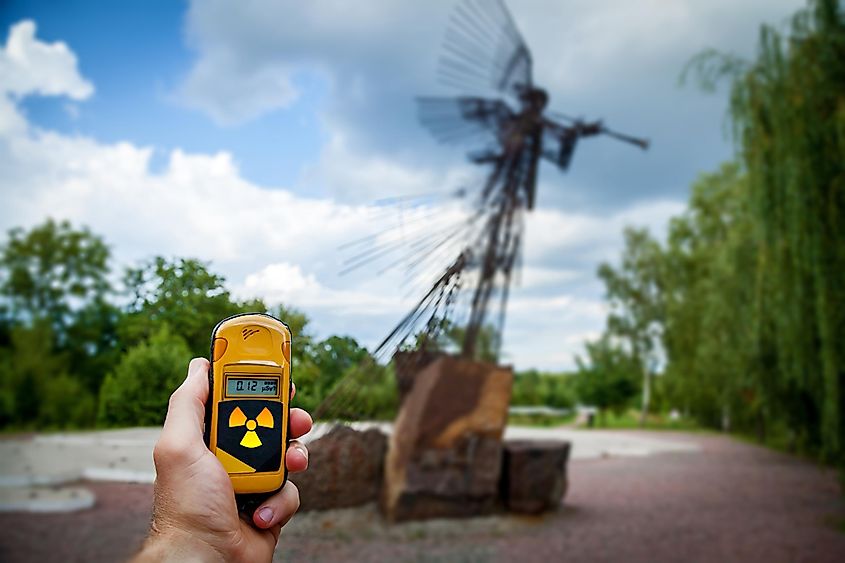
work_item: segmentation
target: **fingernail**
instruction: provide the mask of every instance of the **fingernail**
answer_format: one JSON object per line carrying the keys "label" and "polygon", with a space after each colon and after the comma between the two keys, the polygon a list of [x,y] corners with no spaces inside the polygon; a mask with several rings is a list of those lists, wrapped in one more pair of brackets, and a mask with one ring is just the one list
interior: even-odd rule
{"label": "fingernail", "polygon": [[273,513],[272,509],[269,507],[265,507],[260,509],[258,513],[258,517],[264,522],[268,524],[272,521]]}

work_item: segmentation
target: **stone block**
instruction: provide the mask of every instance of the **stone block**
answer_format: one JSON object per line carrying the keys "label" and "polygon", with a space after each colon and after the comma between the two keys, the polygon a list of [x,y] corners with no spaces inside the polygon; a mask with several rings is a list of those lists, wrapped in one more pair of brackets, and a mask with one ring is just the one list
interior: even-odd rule
{"label": "stone block", "polygon": [[565,441],[525,441],[509,441],[504,444],[504,452],[501,485],[502,500],[507,510],[515,512],[533,514],[556,509],[560,504],[566,493],[568,485],[567,474],[567,465],[571,444]]}
{"label": "stone block", "polygon": [[441,355],[429,363],[416,374],[401,406],[388,445],[382,506],[387,517],[394,521],[438,517],[469,516],[491,512],[497,506],[502,458],[502,436],[506,422],[513,378],[512,369],[488,363],[477,362]]}
{"label": "stone block", "polygon": [[375,428],[360,432],[345,426],[337,426],[324,436],[309,443],[309,469],[303,473],[291,474],[290,478],[299,488],[301,501],[300,510],[322,510],[355,506],[379,500],[383,478],[383,466],[387,441],[385,434]]}

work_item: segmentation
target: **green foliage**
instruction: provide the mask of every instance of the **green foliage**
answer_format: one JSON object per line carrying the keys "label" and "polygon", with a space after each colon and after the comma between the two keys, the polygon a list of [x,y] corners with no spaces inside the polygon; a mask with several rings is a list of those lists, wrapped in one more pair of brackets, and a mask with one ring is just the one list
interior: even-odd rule
{"label": "green foliage", "polygon": [[183,338],[194,355],[207,356],[210,344],[209,339],[211,330],[217,322],[231,315],[243,312],[262,312],[267,309],[261,301],[241,303],[233,300],[224,285],[225,278],[209,271],[208,265],[198,260],[184,258],[169,260],[162,257],[158,257],[139,267],[128,269],[124,277],[124,283],[131,298],[131,304],[120,325],[121,339],[130,346],[148,338],[163,324],[169,325],[174,332]]}
{"label": "green foliage", "polygon": [[369,357],[367,350],[359,345],[356,340],[350,337],[332,336],[314,346],[312,354],[313,361],[320,370],[323,383],[328,386],[332,386],[337,381],[351,368],[359,364]]}
{"label": "green foliage", "polygon": [[702,422],[713,427],[728,426],[732,417],[740,425],[747,424],[759,414],[759,401],[750,400],[754,389],[765,383],[755,363],[753,335],[755,258],[758,248],[751,231],[751,220],[747,203],[748,191],[747,177],[736,163],[727,163],[716,173],[704,175],[694,184],[688,212],[672,220],[664,258],[666,265],[664,271],[666,320],[663,343],[669,360],[666,371],[668,392],[677,398],[685,412],[693,414]]}
{"label": "green foliage", "polygon": [[[616,268],[604,262],[599,268],[597,273],[604,283],[611,311],[607,321],[608,336],[623,342],[631,352],[632,358],[640,367],[642,387],[641,419],[643,423],[650,407],[653,366],[657,363],[656,352],[661,334],[664,315],[663,300],[663,264],[660,246],[645,229],[626,228],[624,232],[625,244],[621,264]],[[595,342],[597,353],[610,353],[610,342]],[[608,355],[603,361],[610,360]]]}
{"label": "green foliage", "polygon": [[292,367],[292,374],[297,387],[297,391],[294,404],[313,413],[350,370],[363,362],[372,360],[370,354],[351,337],[332,336],[318,342],[308,328],[309,320],[305,314],[293,308],[281,306],[272,313],[287,324],[291,330],[293,338]]}
{"label": "green foliage", "polygon": [[768,27],[762,32],[758,59],[744,76],[734,81],[732,93],[732,117],[748,171],[750,204],[760,246],[755,297],[758,314],[754,329],[756,354],[764,360],[775,381],[763,387],[764,406],[779,417],[794,423],[810,444],[818,444],[828,458],[845,459],[845,296],[842,276],[845,271],[845,98],[845,15],[838,0],[818,0],[794,17],[788,41]]}
{"label": "green foliage", "polygon": [[639,392],[639,379],[642,372],[640,359],[627,351],[606,334],[595,341],[586,343],[586,358],[576,357],[578,370],[574,380],[578,397],[585,404],[596,407],[601,415],[606,410],[620,412],[629,406],[632,400]]}
{"label": "green foliage", "polygon": [[329,392],[329,407],[327,411],[331,419],[352,420],[386,420],[394,418],[398,408],[398,394],[393,371],[389,366],[380,365],[368,357],[359,363],[352,365],[343,373],[342,377]]}
{"label": "green foliage", "polygon": [[95,396],[87,390],[79,379],[63,373],[53,378],[46,387],[41,398],[41,407],[38,422],[38,428],[82,428],[92,426],[96,415],[97,405]]}
{"label": "green foliage", "polygon": [[75,229],[67,222],[48,221],[28,231],[18,228],[10,231],[0,254],[0,315],[7,334],[14,326],[30,327],[46,321],[51,325],[51,351],[63,355],[64,369],[80,379],[86,391],[95,394],[101,382],[102,368],[116,357],[115,325],[118,311],[105,301],[111,290],[107,279],[109,250],[103,240],[86,229]]}
{"label": "green foliage", "polygon": [[106,426],[145,425],[159,425],[164,421],[170,394],[179,386],[184,379],[191,353],[184,339],[172,333],[167,325],[162,325],[149,341],[141,343],[129,350],[106,378],[102,386],[98,419],[99,423]]}
{"label": "green foliage", "polygon": [[516,373],[514,379],[511,401],[511,405],[540,406],[546,406],[563,409],[574,407],[576,402],[573,376],[569,374],[556,374],[542,373],[535,370],[529,370],[524,372]]}
{"label": "green foliage", "polygon": [[[330,419],[359,420],[388,419],[394,416],[398,407],[398,397],[395,377],[392,367],[378,364],[370,353],[350,337],[332,336],[312,346],[295,379],[297,386],[296,404],[322,417]],[[298,393],[301,385],[305,391],[301,397]]]}
{"label": "green foliage", "polygon": [[[102,297],[109,290],[107,281],[109,250],[102,240],[85,229],[74,230],[68,222],[57,223],[49,220],[27,232],[18,227],[8,232],[8,240],[0,251],[0,293],[6,303],[9,317],[14,320],[26,322],[43,318],[51,321],[60,338],[64,336],[62,332],[72,321],[74,311]],[[72,303],[78,304],[74,309]]]}
{"label": "green foliage", "polygon": [[94,395],[98,393],[104,376],[119,359],[121,354],[121,343],[118,336],[118,325],[123,313],[119,308],[103,299],[97,299],[78,311],[75,316],[73,324],[67,328],[66,337],[60,348],[67,354],[69,371],[81,382],[87,391]]}
{"label": "green foliage", "polygon": [[[29,231],[14,228],[0,251],[0,428],[55,428],[92,426],[96,420],[103,426],[159,424],[165,414],[169,395],[183,379],[190,356],[208,356],[210,331],[223,318],[242,312],[267,310],[261,301],[238,302],[225,287],[225,280],[201,261],[187,258],[168,259],[159,257],[125,271],[124,286],[129,301],[121,308],[110,300],[115,293],[108,280],[109,251],[103,240],[86,229],[75,229],[69,224],[49,221]],[[368,418],[391,416],[396,407],[396,390],[391,370],[375,363],[369,353],[352,338],[332,335],[320,342],[310,333],[306,314],[281,305],[272,312],[290,326],[294,340],[292,366],[298,389],[295,403],[313,411],[346,380],[353,398],[342,415]]]}
{"label": "green foliage", "polygon": [[10,347],[3,349],[0,357],[0,422],[4,426],[13,426],[23,428],[63,428],[87,426],[93,423],[95,410],[93,396],[78,380],[71,377],[66,370],[67,360],[65,354],[57,353],[54,347],[54,335],[52,326],[47,320],[40,320],[29,326],[18,326],[12,329]]}
{"label": "green foliage", "polygon": [[[696,398],[700,410],[708,401],[738,415],[740,426],[754,428],[761,439],[785,426],[792,441],[810,449],[819,449],[829,459],[844,459],[845,422],[843,386],[845,382],[845,285],[841,281],[845,266],[845,46],[845,14],[836,0],[817,0],[793,18],[788,38],[768,26],[762,29],[757,59],[743,66],[733,65],[731,72],[710,53],[710,81],[721,75],[731,80],[731,116],[746,175],[732,192],[738,203],[720,202],[731,207],[718,238],[724,246],[707,254],[708,282],[713,288],[700,287],[696,291],[709,294],[702,310],[715,309],[699,328],[706,332],[697,352],[697,369],[714,379],[708,385],[719,398]],[[720,341],[713,335],[731,324],[735,329]]]}
{"label": "green foliage", "polygon": [[700,427],[694,419],[687,417],[682,417],[674,419],[666,414],[650,413],[643,424],[639,412],[634,409],[626,409],[619,411],[609,411],[596,421],[594,428],[609,429],[637,429],[644,428],[650,430],[685,431],[705,431],[708,429]]}
{"label": "green foliage", "polygon": [[566,425],[573,423],[576,419],[575,411],[564,415],[534,414],[519,414],[509,413],[507,421],[507,425],[522,426],[549,427],[554,427]]}
{"label": "green foliage", "polygon": [[293,363],[294,379],[297,385],[296,404],[313,413],[344,377],[356,366],[371,359],[369,353],[352,338],[332,336],[315,344],[310,336],[302,342],[294,341],[294,347],[299,349],[299,360]]}
{"label": "green foliage", "polygon": [[643,355],[636,334],[658,335],[665,357],[659,392],[662,409],[676,408],[708,426],[755,434],[758,439],[789,449],[818,453],[830,460],[845,461],[845,282],[845,103],[845,15],[838,0],[814,0],[794,17],[786,36],[767,26],[762,29],[757,58],[747,62],[709,50],[693,60],[687,69],[712,89],[721,77],[731,81],[731,120],[739,149],[738,160],[700,178],[693,187],[688,210],[671,222],[668,239],[664,247],[629,232],[619,276],[602,269],[613,311],[609,323],[611,332],[624,339],[637,358]]}

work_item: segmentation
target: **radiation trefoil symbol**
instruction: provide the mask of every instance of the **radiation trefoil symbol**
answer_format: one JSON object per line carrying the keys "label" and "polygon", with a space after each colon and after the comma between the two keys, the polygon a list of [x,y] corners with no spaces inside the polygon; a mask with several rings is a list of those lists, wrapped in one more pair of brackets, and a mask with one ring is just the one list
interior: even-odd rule
{"label": "radiation trefoil symbol", "polygon": [[255,448],[261,446],[262,442],[255,430],[257,426],[268,428],[273,428],[274,424],[274,420],[272,414],[269,409],[265,407],[254,420],[248,418],[239,407],[236,407],[229,416],[229,427],[239,427],[245,425],[247,430],[240,443],[241,446],[248,448]]}

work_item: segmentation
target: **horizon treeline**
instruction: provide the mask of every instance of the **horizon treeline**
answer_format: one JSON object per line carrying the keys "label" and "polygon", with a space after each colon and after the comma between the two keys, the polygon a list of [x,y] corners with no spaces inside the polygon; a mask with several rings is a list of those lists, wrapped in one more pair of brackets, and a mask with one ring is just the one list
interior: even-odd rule
{"label": "horizon treeline", "polygon": [[[272,314],[287,321],[296,339],[292,361],[299,392],[295,402],[312,410],[347,372],[370,356],[352,337],[332,336],[318,341],[309,330],[306,314],[282,305],[271,309],[259,299],[237,301],[226,288],[224,278],[210,271],[208,264],[196,259],[156,257],[124,270],[119,284],[112,281],[109,247],[102,238],[86,229],[50,219],[28,230],[13,228],[0,249],[0,428],[30,429],[156,425],[163,421],[169,396],[185,376],[188,361],[195,356],[208,357],[210,332],[219,320],[237,313],[252,311]],[[386,367],[376,366],[375,382],[388,390],[358,405],[363,416],[386,417],[395,409]]]}
{"label": "horizon treeline", "polygon": [[[163,422],[170,394],[183,380],[190,357],[208,357],[210,332],[220,319],[242,312],[267,312],[287,322],[294,336],[292,366],[297,388],[295,404],[312,412],[348,377],[355,391],[343,410],[333,409],[333,416],[349,419],[391,419],[396,413],[398,399],[392,365],[381,365],[351,336],[314,337],[306,313],[283,305],[268,307],[261,299],[236,300],[227,289],[223,277],[211,271],[208,264],[196,259],[156,257],[124,269],[119,281],[112,275],[110,249],[104,239],[87,229],[50,219],[28,230],[13,228],[0,246],[0,429],[44,429],[157,425]],[[575,403],[569,388],[557,376],[530,371],[514,385],[514,399],[522,404],[570,407]]]}

